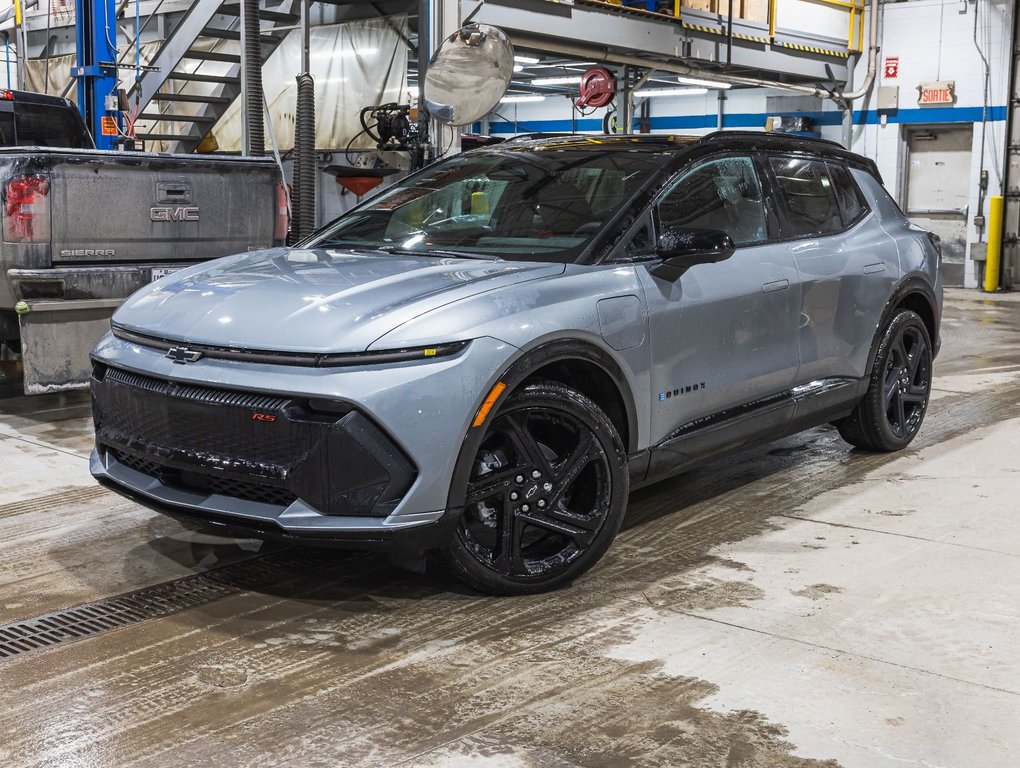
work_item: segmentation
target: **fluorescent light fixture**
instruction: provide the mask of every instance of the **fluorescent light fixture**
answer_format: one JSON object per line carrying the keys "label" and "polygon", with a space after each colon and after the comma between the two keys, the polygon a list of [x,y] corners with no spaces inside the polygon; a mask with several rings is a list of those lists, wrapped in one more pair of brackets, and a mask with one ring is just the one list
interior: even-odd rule
{"label": "fluorescent light fixture", "polygon": [[520,72],[524,70],[525,69],[525,65],[524,64],[516,63],[513,67],[513,72]]}
{"label": "fluorescent light fixture", "polygon": [[685,85],[700,86],[716,89],[730,89],[733,84],[725,82],[708,80],[682,76],[677,76],[677,81]]}
{"label": "fluorescent light fixture", "polygon": [[505,96],[500,99],[500,103],[516,103],[539,102],[544,100],[546,96],[540,95],[508,95],[510,96]]}
{"label": "fluorescent light fixture", "polygon": [[519,55],[515,55],[514,58],[515,61],[521,64],[538,64],[541,60],[538,58],[531,57]]}
{"label": "fluorescent light fixture", "polygon": [[647,90],[643,89],[635,92],[635,96],[646,98],[654,97],[673,96],[685,96],[702,95],[708,92],[706,88],[667,88],[665,89],[653,89]]}
{"label": "fluorescent light fixture", "polygon": [[579,84],[581,79],[581,75],[572,75],[568,76],[548,77],[534,79],[530,81],[530,85],[543,86]]}

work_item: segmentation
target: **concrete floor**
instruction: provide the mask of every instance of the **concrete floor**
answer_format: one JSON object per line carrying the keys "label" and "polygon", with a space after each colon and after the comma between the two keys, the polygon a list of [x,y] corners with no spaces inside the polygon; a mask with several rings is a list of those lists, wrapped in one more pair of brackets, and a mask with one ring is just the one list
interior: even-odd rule
{"label": "concrete floor", "polygon": [[[921,435],[906,453],[889,456],[851,452],[830,427],[750,450],[633,495],[626,526],[603,562],[570,590],[517,600],[480,597],[440,574],[426,577],[402,572],[375,555],[301,553],[267,587],[231,589],[188,610],[0,661],[0,766],[467,766],[482,768],[586,766],[801,766],[1013,768],[1020,760],[1020,513],[1020,296],[959,291],[949,291],[935,395]],[[254,557],[253,543],[202,537],[94,486],[87,472],[90,426],[86,396],[0,399],[0,626]]]}

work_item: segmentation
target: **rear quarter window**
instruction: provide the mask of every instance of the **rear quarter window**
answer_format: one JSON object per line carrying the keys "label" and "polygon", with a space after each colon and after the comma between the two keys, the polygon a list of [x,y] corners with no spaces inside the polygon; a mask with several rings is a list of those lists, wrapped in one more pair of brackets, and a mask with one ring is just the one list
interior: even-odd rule
{"label": "rear quarter window", "polygon": [[838,163],[829,163],[829,170],[838,204],[846,226],[850,226],[857,222],[867,211],[867,206],[860,191],[846,167]]}
{"label": "rear quarter window", "polygon": [[773,157],[769,160],[786,212],[783,231],[787,237],[801,237],[834,234],[843,230],[843,221],[829,174],[823,161],[798,158]]}

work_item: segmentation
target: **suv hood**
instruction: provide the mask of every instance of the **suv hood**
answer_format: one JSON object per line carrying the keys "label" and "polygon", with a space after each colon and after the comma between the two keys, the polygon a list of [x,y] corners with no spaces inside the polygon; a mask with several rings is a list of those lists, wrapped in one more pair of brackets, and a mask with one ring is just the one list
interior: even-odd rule
{"label": "suv hood", "polygon": [[[126,329],[161,338],[235,348],[321,353],[363,352],[379,337],[413,318],[447,304],[485,292],[564,272],[565,265],[511,262],[328,250],[294,250],[279,248],[230,257],[183,270],[137,292],[114,314],[114,322]],[[471,328],[451,328],[449,336],[435,343],[469,337]]]}

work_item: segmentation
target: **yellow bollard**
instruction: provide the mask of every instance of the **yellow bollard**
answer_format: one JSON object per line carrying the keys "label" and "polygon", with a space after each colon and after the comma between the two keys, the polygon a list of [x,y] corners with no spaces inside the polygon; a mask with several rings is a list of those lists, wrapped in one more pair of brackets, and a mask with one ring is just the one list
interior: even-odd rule
{"label": "yellow bollard", "polygon": [[984,291],[989,292],[994,292],[998,290],[1001,252],[1003,235],[1003,224],[1004,198],[1000,196],[991,196],[990,201],[988,239],[985,269]]}
{"label": "yellow bollard", "polygon": [[483,215],[489,213],[489,196],[487,192],[481,191],[471,192],[470,205],[470,209],[471,215]]}

